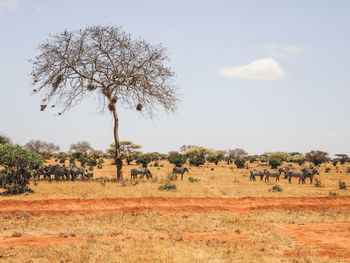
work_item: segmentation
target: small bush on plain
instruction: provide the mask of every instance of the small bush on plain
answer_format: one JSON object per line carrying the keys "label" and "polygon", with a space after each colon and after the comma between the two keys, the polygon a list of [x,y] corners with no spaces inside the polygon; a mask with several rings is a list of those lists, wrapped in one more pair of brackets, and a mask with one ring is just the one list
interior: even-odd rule
{"label": "small bush on plain", "polygon": [[175,184],[165,183],[165,184],[158,187],[159,190],[164,190],[168,191],[169,190],[176,190],[176,186]]}

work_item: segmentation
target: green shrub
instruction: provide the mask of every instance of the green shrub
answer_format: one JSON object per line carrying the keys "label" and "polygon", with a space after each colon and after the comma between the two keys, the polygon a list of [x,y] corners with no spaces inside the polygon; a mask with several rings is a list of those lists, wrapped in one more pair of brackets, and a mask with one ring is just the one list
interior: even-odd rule
{"label": "green shrub", "polygon": [[192,177],[188,177],[188,180],[192,183],[201,181],[199,180],[201,179],[197,179]]}
{"label": "green shrub", "polygon": [[211,171],[214,171],[216,169],[212,168],[211,167]]}
{"label": "green shrub", "polygon": [[283,191],[282,187],[276,184],[277,185],[275,185],[270,189],[269,190],[269,191],[276,192],[282,192]]}
{"label": "green shrub", "polygon": [[151,156],[147,154],[143,154],[139,156],[138,157],[136,161],[137,164],[142,164],[142,166],[146,168],[148,164],[149,163],[150,163],[152,159],[151,160]]}
{"label": "green shrub", "polygon": [[275,169],[279,167],[283,162],[280,158],[273,158],[273,157],[269,159],[269,164],[273,170],[274,169]]}
{"label": "green shrub", "polygon": [[346,182],[344,181],[339,181],[339,189],[344,190],[346,190],[347,189]]}
{"label": "green shrub", "polygon": [[205,158],[201,157],[191,157],[189,161],[190,165],[195,166],[199,166],[205,164]]}
{"label": "green shrub", "polygon": [[18,145],[5,144],[0,146],[0,165],[3,168],[0,170],[1,182],[2,186],[6,191],[7,194],[17,194],[22,193],[27,191],[31,191],[28,187],[29,181],[32,175],[34,175],[38,170],[42,168],[44,161],[43,157],[36,153],[30,151]]}
{"label": "green shrub", "polygon": [[159,167],[159,162],[157,161],[154,162],[154,167]]}
{"label": "green shrub", "polygon": [[334,164],[332,165],[337,166],[338,160],[335,160],[331,162]]}
{"label": "green shrub", "polygon": [[89,156],[91,157],[87,158],[87,165],[92,166],[92,167],[97,165],[97,161],[96,158],[93,157],[93,156]]}
{"label": "green shrub", "polygon": [[64,162],[68,159],[66,158],[61,158],[60,160],[59,158],[59,163],[66,163]]}
{"label": "green shrub", "polygon": [[325,173],[329,173],[331,170],[332,169],[328,167],[325,169]]}
{"label": "green shrub", "polygon": [[174,184],[167,183],[158,187],[159,190],[167,190],[165,191],[172,190],[176,190],[176,185]]}
{"label": "green shrub", "polygon": [[90,171],[94,171],[94,167],[92,166],[91,166],[87,169]]}
{"label": "green shrub", "polygon": [[237,168],[240,169],[244,168],[245,162],[245,160],[243,159],[236,159],[234,162]]}
{"label": "green shrub", "polygon": [[168,161],[173,164],[177,167],[181,167],[186,163],[187,157],[185,155],[178,153],[174,153],[176,154],[172,154],[168,157]]}
{"label": "green shrub", "polygon": [[164,165],[162,164],[160,164],[160,167],[164,167]]}

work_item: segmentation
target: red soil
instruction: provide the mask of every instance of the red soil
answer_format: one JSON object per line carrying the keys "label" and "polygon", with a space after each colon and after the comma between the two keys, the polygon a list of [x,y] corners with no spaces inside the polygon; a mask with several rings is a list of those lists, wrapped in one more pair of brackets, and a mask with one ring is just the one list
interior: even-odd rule
{"label": "red soil", "polygon": [[310,223],[306,224],[291,224],[285,225],[285,233],[296,242],[301,243],[308,246],[314,246],[320,248],[319,254],[337,258],[345,258],[350,259],[350,223]]}
{"label": "red soil", "polygon": [[27,213],[40,216],[40,215],[55,214],[71,216],[76,215],[101,214],[119,211],[124,212],[136,213],[141,212],[152,212],[156,211],[169,214],[192,214],[215,213],[234,212],[246,214],[254,210],[274,210],[278,209],[285,210],[289,209],[298,210],[302,210],[306,209],[319,211],[320,210],[330,210],[335,209],[350,210],[350,197],[311,197],[289,198],[173,198],[152,197],[148,198],[125,198],[103,199],[72,199],[50,200],[38,200],[30,201],[10,200],[0,201],[0,214],[6,214]]}

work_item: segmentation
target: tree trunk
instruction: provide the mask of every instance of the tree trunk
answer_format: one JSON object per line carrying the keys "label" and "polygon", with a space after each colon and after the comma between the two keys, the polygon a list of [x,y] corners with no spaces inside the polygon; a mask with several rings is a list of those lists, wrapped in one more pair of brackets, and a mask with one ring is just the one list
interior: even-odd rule
{"label": "tree trunk", "polygon": [[115,105],[114,103],[111,108],[112,108],[111,111],[112,109],[114,120],[114,132],[115,150],[115,162],[117,170],[117,179],[118,181],[122,181],[123,180],[122,167],[122,161],[120,149],[119,135],[118,131],[119,125],[119,121],[118,116]]}

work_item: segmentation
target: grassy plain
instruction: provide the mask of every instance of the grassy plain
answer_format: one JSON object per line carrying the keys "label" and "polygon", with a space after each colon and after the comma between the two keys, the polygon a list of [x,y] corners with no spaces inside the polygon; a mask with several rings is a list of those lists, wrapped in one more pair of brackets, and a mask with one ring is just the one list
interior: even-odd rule
{"label": "grassy plain", "polygon": [[[111,181],[115,175],[115,168],[108,161],[102,169],[95,169],[93,181],[61,182],[40,181],[37,185],[31,184],[34,194],[14,196],[0,196],[0,207],[10,200],[18,200],[13,202],[14,208],[20,200],[26,200],[30,206],[35,200],[72,199],[134,198],[165,197],[174,200],[173,198],[203,198],[201,205],[189,200],[189,209],[185,208],[179,212],[172,212],[165,209],[117,211],[94,212],[81,214],[31,213],[22,208],[15,212],[2,211],[0,215],[0,262],[350,262],[350,202],[344,207],[323,207],[293,206],[300,197],[314,197],[322,203],[323,198],[329,198],[329,192],[335,192],[337,196],[334,200],[341,200],[342,196],[350,196],[350,190],[338,190],[338,180],[346,181],[350,186],[350,174],[346,173],[347,166],[341,166],[336,169],[330,164],[326,165],[332,169],[329,173],[325,173],[325,166],[321,167],[319,178],[325,186],[320,188],[310,184],[299,185],[295,178],[291,184],[281,178],[278,184],[283,188],[282,192],[268,192],[274,184],[274,179],[269,183],[249,181],[249,171],[245,169],[236,169],[234,165],[219,164],[218,166],[211,164],[200,167],[192,167],[183,180],[172,181],[178,188],[174,191],[159,191],[158,187],[168,181],[167,177],[171,172],[172,166],[166,162],[159,162],[164,167],[149,167],[153,175],[153,180],[138,179],[136,183],[130,180],[130,169],[135,166],[124,166],[124,184]],[[258,203],[260,199],[268,205],[274,204],[273,198],[290,202],[290,206],[272,208],[260,204],[259,208],[250,210],[246,213],[220,210],[206,210],[205,202],[215,202],[216,198],[242,198],[243,202]],[[187,180],[189,176],[201,181],[192,183]],[[257,197],[250,200],[243,197]],[[140,200],[140,209],[144,205]],[[333,199],[327,199],[331,204]]]}

